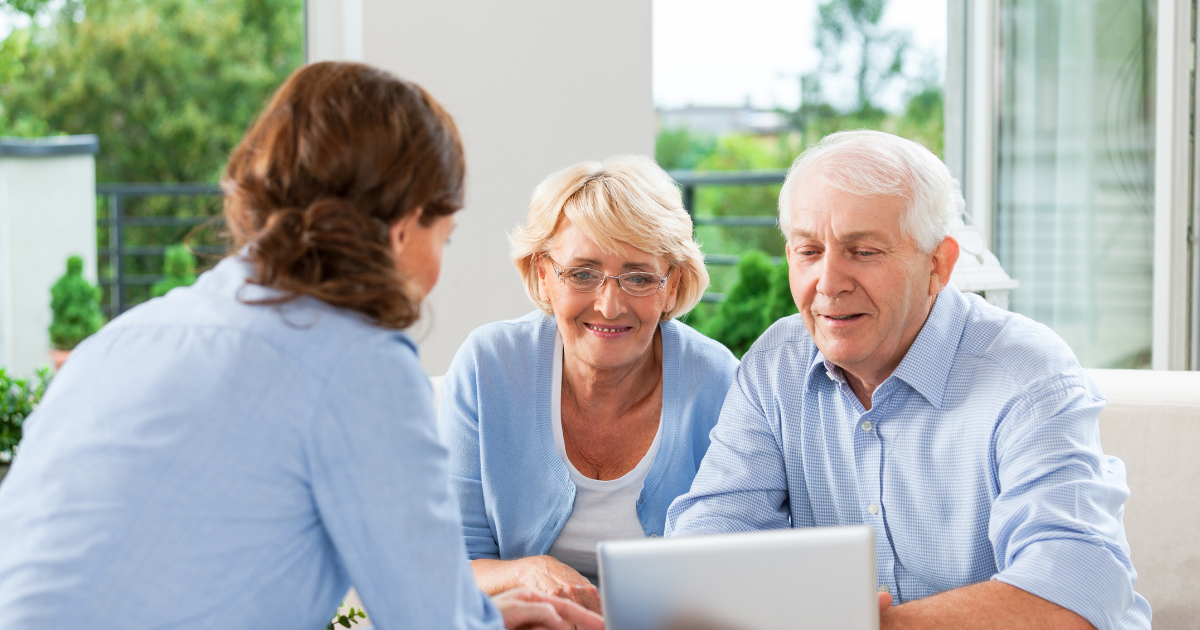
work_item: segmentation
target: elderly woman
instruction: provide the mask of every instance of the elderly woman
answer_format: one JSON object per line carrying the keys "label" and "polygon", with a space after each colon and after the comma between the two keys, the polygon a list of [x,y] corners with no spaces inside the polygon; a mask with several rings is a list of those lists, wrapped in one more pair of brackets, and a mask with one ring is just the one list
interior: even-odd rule
{"label": "elderly woman", "polygon": [[674,319],[697,304],[709,281],[690,221],[674,182],[654,162],[642,157],[616,157],[602,163],[582,163],[553,174],[535,190],[526,224],[513,235],[513,258],[530,297],[541,309],[519,319],[485,325],[472,333],[455,358],[442,384],[438,428],[451,453],[452,482],[461,506],[468,551],[478,583],[489,594],[522,585],[567,597],[598,611],[596,543],[603,540],[662,536],[667,508],[675,497],[687,491],[709,444],[708,438],[738,363],[727,349]]}

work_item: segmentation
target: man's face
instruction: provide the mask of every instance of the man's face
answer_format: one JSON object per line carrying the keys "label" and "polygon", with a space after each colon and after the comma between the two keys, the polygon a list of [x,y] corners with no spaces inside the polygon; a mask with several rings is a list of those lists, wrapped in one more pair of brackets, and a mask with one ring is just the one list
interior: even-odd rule
{"label": "man's face", "polygon": [[877,385],[895,369],[917,336],[932,307],[936,294],[945,286],[957,256],[957,244],[948,237],[931,255],[920,252],[914,240],[901,232],[901,220],[905,199],[890,197],[863,197],[850,194],[826,184],[820,173],[813,172],[797,182],[793,197],[787,249],[792,296],[814,341],[825,357],[856,377]]}

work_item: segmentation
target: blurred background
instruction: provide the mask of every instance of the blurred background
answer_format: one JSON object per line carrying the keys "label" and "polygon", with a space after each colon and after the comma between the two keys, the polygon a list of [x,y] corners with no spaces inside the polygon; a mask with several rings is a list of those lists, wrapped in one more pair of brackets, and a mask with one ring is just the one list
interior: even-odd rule
{"label": "blurred background", "polygon": [[[1155,300],[1184,308],[1158,354],[1164,366],[1196,367],[1195,253],[1187,250],[1184,277],[1155,293],[1155,236],[1157,3],[1150,0],[742,0],[642,0],[591,13],[634,25],[603,41],[600,57],[637,56],[632,89],[613,92],[637,122],[607,125],[641,138],[641,108],[652,108],[653,142],[589,140],[599,114],[578,115],[553,132],[557,162],[530,148],[538,172],[511,176],[514,200],[491,229],[484,258],[500,261],[506,246],[499,235],[520,221],[526,197],[539,177],[576,159],[603,159],[610,152],[649,152],[679,181],[714,278],[711,291],[686,321],[740,353],[775,319],[793,312],[780,260],[784,244],[775,223],[777,192],[785,170],[798,153],[829,133],[844,129],[880,129],[916,140],[944,159],[962,183],[970,215],[1002,269],[1020,284],[1007,295],[1007,307],[1045,324],[1064,337],[1087,367],[1145,368],[1154,365]],[[472,150],[492,125],[471,101],[496,97],[478,86],[458,91],[451,68],[376,42],[388,35],[375,24],[397,24],[395,38],[473,7],[459,0],[436,12],[419,3],[400,3],[387,20],[366,0],[0,0],[0,136],[30,138],[72,134],[95,134],[96,261],[85,261],[101,289],[99,308],[109,318],[153,296],[155,284],[208,268],[224,253],[217,182],[229,152],[279,83],[306,59],[349,58],[378,63],[425,83],[459,119],[471,158],[473,209],[494,172],[507,168],[484,150]],[[433,300],[427,368],[438,374],[468,331],[482,322],[519,315],[526,309],[513,271],[494,283],[497,309],[465,317],[440,288]],[[566,93],[564,103],[588,101],[561,82],[576,69],[535,74],[546,90],[512,105],[499,95],[487,106],[558,108],[550,93]],[[446,284],[461,289],[469,258],[463,251],[451,253]],[[556,9],[532,3],[514,14],[553,22]],[[496,39],[527,61],[551,53],[521,49],[520,36]],[[509,122],[504,142],[547,131]],[[168,248],[181,243],[195,261],[176,253],[177,271],[168,271]],[[1179,211],[1193,230],[1194,206]],[[436,28],[471,30],[471,21]],[[512,63],[491,75],[519,73]]]}

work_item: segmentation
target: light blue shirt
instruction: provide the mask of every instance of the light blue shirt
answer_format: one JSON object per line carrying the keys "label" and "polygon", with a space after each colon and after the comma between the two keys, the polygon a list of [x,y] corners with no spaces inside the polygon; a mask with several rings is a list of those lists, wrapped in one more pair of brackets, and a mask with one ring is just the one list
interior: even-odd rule
{"label": "light blue shirt", "polygon": [[[441,385],[438,428],[450,451],[452,482],[463,511],[463,529],[470,558],[515,559],[547,553],[572,511],[576,488],[556,448],[551,419],[551,397],[556,321],[536,311],[520,319],[490,324],[475,330],[459,350]],[[663,352],[663,395],[660,444],[637,501],[636,513],[646,535],[662,536],[668,505],[678,496],[687,491],[709,445],[708,438],[738,362],[725,347],[675,320],[660,323]]]}
{"label": "light blue shirt", "polygon": [[358,315],[306,298],[281,307],[243,304],[272,294],[246,282],[253,269],[241,259],[227,258],[189,289],[177,289],[120,317],[76,349],[29,420],[14,465],[0,487],[0,623],[6,630],[124,628],[284,628],[302,630],[324,628],[350,585],[356,585],[377,629],[502,628],[502,622],[491,601],[476,588],[462,541],[458,507],[449,485],[446,451],[438,442],[430,385],[408,335],[372,326]]}
{"label": "light blue shirt", "polygon": [[990,579],[1006,582],[1076,612],[1100,629],[1149,628],[1150,606],[1133,589],[1136,578],[1122,524],[1123,503],[1129,494],[1122,462],[1101,452],[1097,418],[1106,401],[1062,340],[1048,328],[949,287],[941,292],[921,332],[893,374],[873,393],[871,410],[865,410],[840,373],[816,348],[799,315],[779,321],[745,355],[712,435],[712,444],[689,493],[679,498],[669,509],[667,531],[672,536],[780,528],[868,524],[875,530],[878,578],[899,604]]}

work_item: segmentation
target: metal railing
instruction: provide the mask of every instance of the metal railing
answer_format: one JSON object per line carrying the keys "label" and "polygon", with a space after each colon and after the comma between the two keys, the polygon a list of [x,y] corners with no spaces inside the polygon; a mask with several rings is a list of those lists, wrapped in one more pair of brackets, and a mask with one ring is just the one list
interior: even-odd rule
{"label": "metal railing", "polygon": [[[98,255],[109,260],[109,275],[101,277],[100,284],[109,290],[110,300],[101,308],[111,317],[121,314],[133,305],[127,293],[129,287],[153,285],[163,278],[159,273],[128,273],[126,260],[131,257],[161,257],[170,243],[128,245],[127,229],[132,227],[194,228],[210,221],[220,221],[219,216],[128,216],[127,211],[130,199],[148,197],[189,197],[206,196],[219,197],[223,194],[217,183],[103,183],[96,186],[97,195],[107,200],[108,215],[97,219],[97,226],[108,230],[107,246],[98,248]],[[695,226],[748,227],[777,228],[776,214],[760,216],[697,216],[693,213],[698,189],[707,186],[746,186],[780,184],[785,180],[786,169],[753,171],[670,171],[670,175],[682,189],[684,207],[692,214]],[[735,254],[705,254],[706,264],[736,266],[740,257]],[[190,245],[195,253],[219,255],[226,251],[223,245]],[[721,302],[724,296],[718,293],[709,293],[704,296],[704,301]]]}
{"label": "metal railing", "polygon": [[[698,188],[705,186],[751,186],[781,184],[786,177],[787,169],[743,171],[669,171],[668,173],[681,188],[684,207],[691,214],[694,226],[757,227],[776,229],[778,225],[778,218],[776,214],[757,216],[699,216],[695,215],[696,192]],[[705,263],[712,265],[736,266],[741,258],[737,255],[705,253]],[[706,302],[720,302],[725,299],[722,293],[708,292],[701,299]],[[782,259],[773,256],[772,261],[775,265]]]}
{"label": "metal railing", "polygon": [[[127,272],[127,259],[131,257],[163,256],[168,244],[127,245],[127,229],[131,227],[192,228],[211,221],[220,221],[219,217],[207,216],[182,217],[178,216],[128,216],[127,211],[130,199],[146,197],[173,197],[222,196],[222,191],[217,183],[103,183],[96,186],[97,196],[107,199],[108,215],[97,219],[97,227],[108,229],[108,246],[98,248],[98,256],[109,260],[109,275],[100,277],[100,285],[109,289],[109,302],[101,307],[107,316],[115,317],[132,307],[126,291],[129,287],[153,285],[163,278],[160,274],[132,274]],[[191,245],[195,253],[220,255],[226,247],[218,245]]]}

